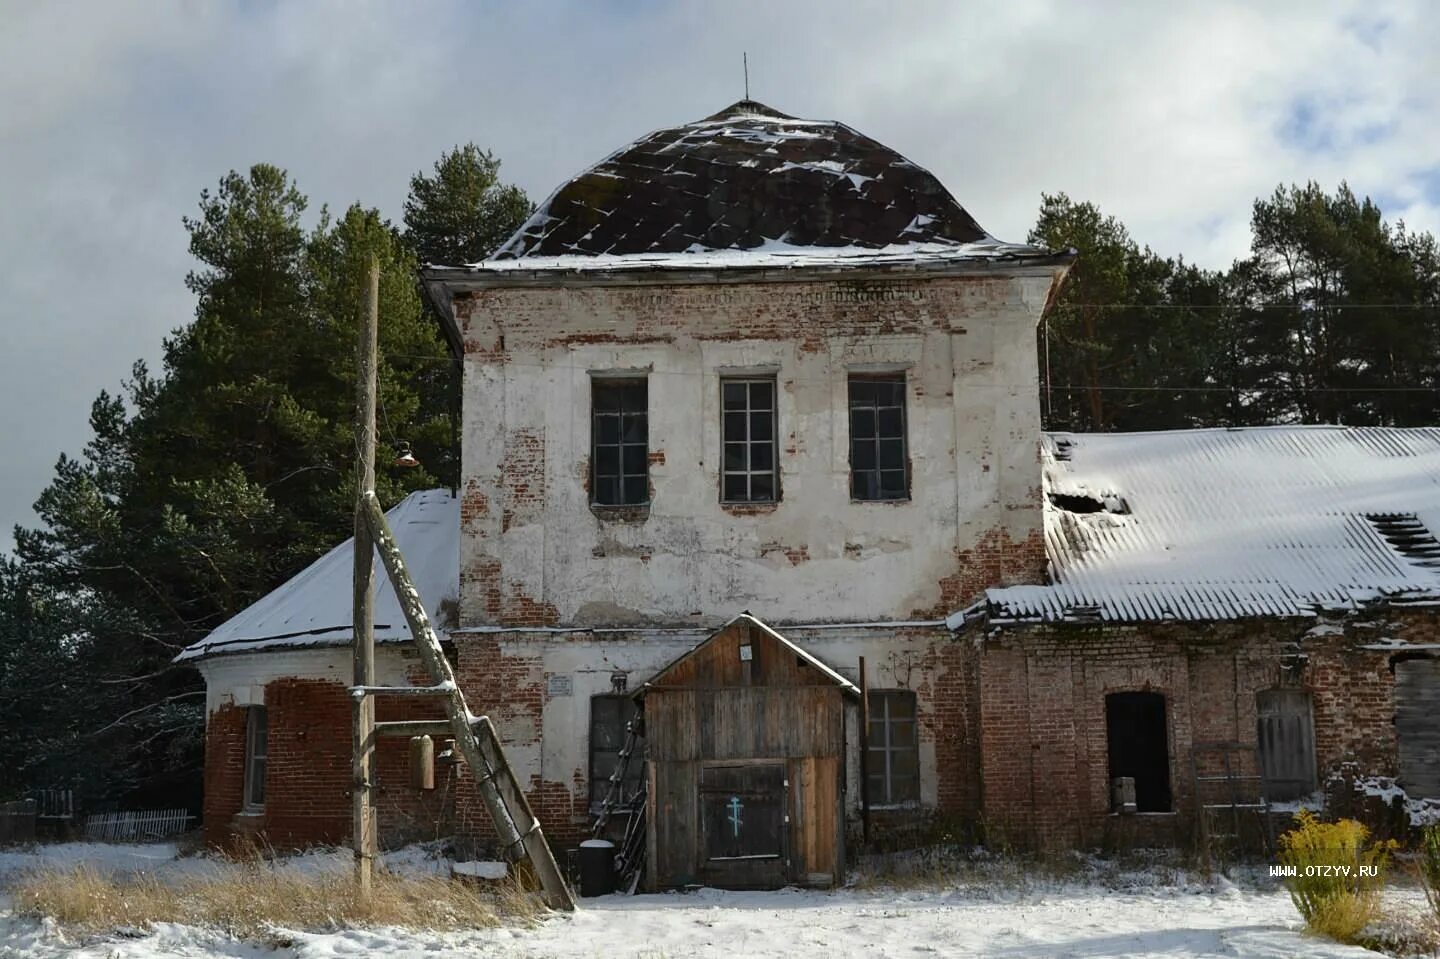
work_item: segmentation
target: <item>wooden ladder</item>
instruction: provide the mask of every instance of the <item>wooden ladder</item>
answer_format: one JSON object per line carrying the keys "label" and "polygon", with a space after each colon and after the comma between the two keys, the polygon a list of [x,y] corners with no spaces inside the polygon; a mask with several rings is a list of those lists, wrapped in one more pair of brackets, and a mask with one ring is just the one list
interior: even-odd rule
{"label": "wooden ladder", "polygon": [[353,686],[349,691],[355,699],[380,695],[436,697],[443,704],[447,714],[446,720],[381,722],[374,724],[377,736],[452,736],[479,787],[481,797],[494,823],[507,859],[527,856],[550,908],[573,910],[576,904],[537,819],[507,760],[500,740],[489,718],[471,714],[416,589],[405,566],[403,558],[373,490],[361,494],[362,512],[433,686]]}

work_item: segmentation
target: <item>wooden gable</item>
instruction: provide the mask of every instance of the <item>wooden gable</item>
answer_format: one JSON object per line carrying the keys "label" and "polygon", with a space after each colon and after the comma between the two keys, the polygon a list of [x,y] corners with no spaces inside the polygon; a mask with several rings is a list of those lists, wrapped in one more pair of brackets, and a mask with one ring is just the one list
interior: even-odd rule
{"label": "wooden gable", "polygon": [[664,668],[641,689],[639,695],[661,688],[714,689],[749,687],[780,687],[835,686],[852,695],[858,695],[858,688],[832,669],[754,617],[744,613]]}

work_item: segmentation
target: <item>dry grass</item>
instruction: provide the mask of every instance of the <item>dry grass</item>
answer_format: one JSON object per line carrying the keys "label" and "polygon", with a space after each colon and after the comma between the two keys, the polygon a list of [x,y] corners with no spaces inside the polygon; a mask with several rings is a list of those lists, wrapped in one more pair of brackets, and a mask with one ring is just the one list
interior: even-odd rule
{"label": "dry grass", "polygon": [[214,877],[187,878],[173,885],[148,875],[110,876],[89,867],[39,872],[23,878],[10,890],[16,914],[48,918],[81,932],[102,932],[126,927],[146,929],[160,922],[208,926],[239,938],[254,938],[280,929],[321,930],[359,926],[392,926],[431,930],[493,927],[504,922],[528,922],[544,911],[537,898],[514,881],[485,884],[440,877],[408,877],[382,871],[376,874],[370,903],[361,903],[353,875],[299,875],[258,860],[235,864]]}

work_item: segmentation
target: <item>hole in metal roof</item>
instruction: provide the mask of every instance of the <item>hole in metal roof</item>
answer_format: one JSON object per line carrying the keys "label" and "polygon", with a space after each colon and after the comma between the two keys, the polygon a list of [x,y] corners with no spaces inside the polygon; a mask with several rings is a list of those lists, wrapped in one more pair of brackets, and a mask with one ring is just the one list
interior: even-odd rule
{"label": "hole in metal roof", "polygon": [[1412,513],[1372,513],[1364,516],[1389,545],[1412,563],[1429,568],[1440,568],[1440,540]]}
{"label": "hole in metal roof", "polygon": [[1052,492],[1047,494],[1050,502],[1057,508],[1069,512],[1083,514],[1105,512],[1122,515],[1128,514],[1130,510],[1128,505],[1122,497],[1112,494],[1103,495],[1085,491],[1068,493]]}

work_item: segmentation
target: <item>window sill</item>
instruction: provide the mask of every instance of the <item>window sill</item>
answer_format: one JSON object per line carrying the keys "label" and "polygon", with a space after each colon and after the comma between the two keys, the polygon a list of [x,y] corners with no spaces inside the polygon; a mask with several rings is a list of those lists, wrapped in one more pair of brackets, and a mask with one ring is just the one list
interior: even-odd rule
{"label": "window sill", "polygon": [[1166,811],[1149,811],[1130,813],[1123,813],[1112,810],[1108,815],[1113,818],[1133,818],[1144,817],[1161,818],[1168,817],[1172,818],[1178,816],[1178,812],[1174,810]]}
{"label": "window sill", "polygon": [[779,501],[769,502],[720,502],[720,508],[726,513],[737,516],[748,516],[767,515],[776,511],[779,505]]}
{"label": "window sill", "polygon": [[912,502],[912,498],[908,496],[903,497],[876,499],[859,499],[852,497],[850,501],[852,504],[867,505],[906,505]]}
{"label": "window sill", "polygon": [[589,507],[591,512],[599,519],[606,522],[627,523],[642,523],[648,520],[650,513],[650,504],[620,505],[608,505],[591,503]]}

